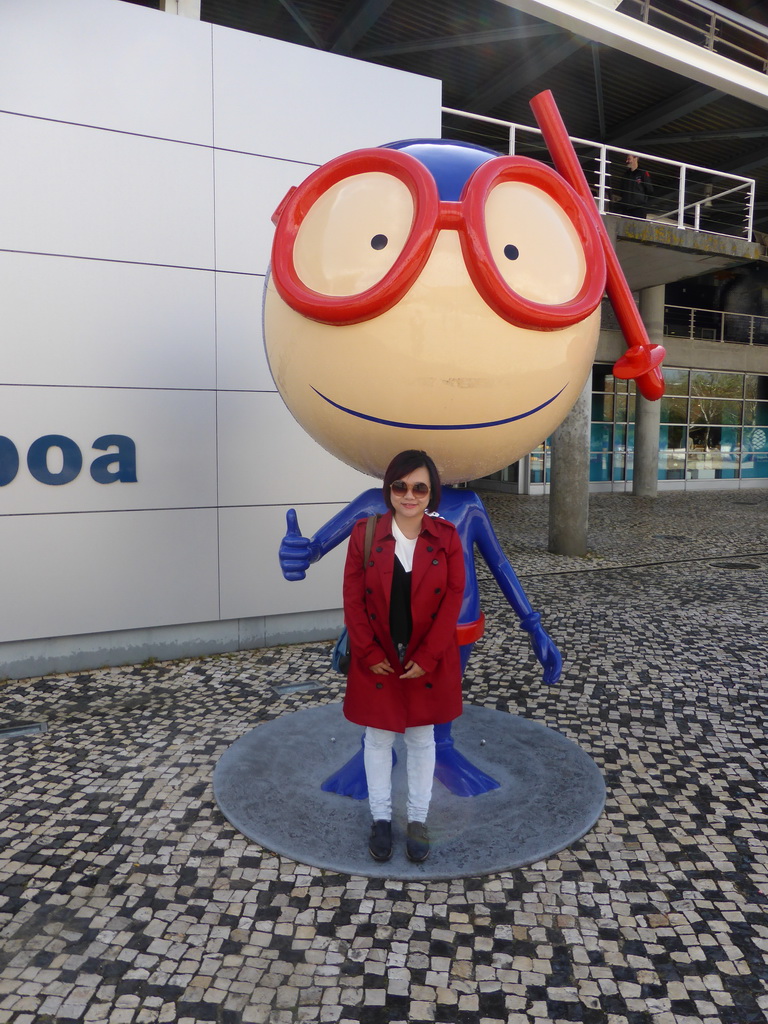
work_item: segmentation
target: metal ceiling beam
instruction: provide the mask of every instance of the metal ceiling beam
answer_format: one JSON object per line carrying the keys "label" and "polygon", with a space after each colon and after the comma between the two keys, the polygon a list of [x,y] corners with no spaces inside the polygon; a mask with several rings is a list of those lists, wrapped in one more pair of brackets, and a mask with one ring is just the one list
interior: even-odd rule
{"label": "metal ceiling beam", "polygon": [[760,149],[751,152],[748,157],[741,156],[720,164],[720,170],[732,173],[747,176],[754,170],[768,164],[768,146],[765,146]]}
{"label": "metal ceiling beam", "polygon": [[588,0],[496,0],[506,7],[523,12],[591,40],[602,43],[659,67],[665,68],[708,87],[739,98],[763,109],[768,109],[768,83],[764,74],[739,64],[727,58],[630,17],[614,12]]}
{"label": "metal ceiling beam", "polygon": [[318,33],[315,32],[311,25],[296,7],[292,0],[277,0],[280,4],[297,24],[316,48],[325,49],[325,43]]}
{"label": "metal ceiling beam", "polygon": [[501,75],[496,74],[483,86],[463,101],[467,110],[477,113],[488,113],[509,97],[523,89],[527,84],[539,78],[553,67],[561,63],[586,44],[584,40],[569,36],[558,43],[536,47],[532,50],[528,50],[525,57]]}
{"label": "metal ceiling beam", "polygon": [[356,51],[355,57],[359,59],[369,59],[402,54],[495,44],[510,41],[518,41],[529,38],[552,36],[560,33],[559,29],[554,26],[538,22],[514,27],[415,40],[391,45]]}
{"label": "metal ceiling beam", "polygon": [[746,129],[731,129],[695,132],[682,134],[676,132],[661,136],[644,137],[636,141],[645,146],[652,145],[656,147],[671,144],[678,145],[710,141],[733,140],[744,140],[768,136],[768,126],[763,127]]}
{"label": "metal ceiling beam", "polygon": [[349,54],[368,31],[389,7],[394,0],[357,0],[346,8],[339,19],[337,25],[337,31],[332,38],[328,49],[334,53]]}
{"label": "metal ceiling beam", "polygon": [[649,108],[637,116],[627,120],[611,129],[609,133],[612,144],[621,146],[633,142],[639,137],[662,126],[673,122],[693,111],[710,104],[723,97],[723,92],[716,90],[707,90],[698,85],[693,85],[687,89],[670,97],[665,101]]}

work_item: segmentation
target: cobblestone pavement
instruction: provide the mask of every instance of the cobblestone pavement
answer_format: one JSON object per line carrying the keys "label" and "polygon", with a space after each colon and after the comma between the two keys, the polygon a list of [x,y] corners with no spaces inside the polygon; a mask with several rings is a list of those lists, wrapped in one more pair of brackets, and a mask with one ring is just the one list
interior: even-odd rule
{"label": "cobblestone pavement", "polygon": [[467,669],[467,700],[539,720],[581,744],[603,771],[609,791],[604,816],[580,842],[547,861],[495,876],[416,884],[334,874],[282,859],[246,840],[225,821],[212,800],[211,775],[216,760],[234,740],[268,718],[341,697],[339,678],[330,672],[328,643],[4,683],[1,689],[3,719],[46,719],[49,732],[0,742],[3,787],[0,844],[0,1021],[10,1024],[168,1022],[436,1022],[468,1024],[581,1021],[591,1024],[745,1024],[768,1020],[768,884],[765,723],[768,554],[768,491],[662,494],[654,501],[610,494],[592,497],[588,558],[560,558],[546,553],[546,499],[488,494],[487,505],[527,592],[564,652],[564,679],[553,688],[542,685],[526,641],[481,569],[489,627]]}

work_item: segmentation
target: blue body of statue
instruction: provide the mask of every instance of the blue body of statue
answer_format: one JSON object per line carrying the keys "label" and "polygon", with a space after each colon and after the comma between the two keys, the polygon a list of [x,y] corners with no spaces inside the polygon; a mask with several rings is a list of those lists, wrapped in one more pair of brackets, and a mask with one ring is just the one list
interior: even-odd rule
{"label": "blue body of statue", "polygon": [[[474,492],[461,488],[443,487],[439,514],[455,524],[462,542],[466,573],[465,595],[459,619],[459,625],[477,621],[481,614],[474,553],[477,548],[506,599],[519,618],[521,627],[529,633],[534,653],[542,666],[544,683],[555,683],[559,677],[562,663],[559,651],[541,624],[539,614],[534,612],[512,567],[502,549],[483,504]],[[279,554],[281,568],[287,580],[302,580],[309,566],[349,537],[356,520],[386,511],[381,490],[374,488],[362,493],[330,520],[310,539],[300,534],[295,510],[287,512],[287,532],[281,544]],[[452,744],[450,722],[435,727],[436,751],[435,776],[454,794],[464,796],[473,796],[497,787],[498,783],[469,762]],[[362,750],[323,784],[323,789],[360,799],[367,797]],[[462,668],[466,666],[473,644],[466,644],[461,648]]]}

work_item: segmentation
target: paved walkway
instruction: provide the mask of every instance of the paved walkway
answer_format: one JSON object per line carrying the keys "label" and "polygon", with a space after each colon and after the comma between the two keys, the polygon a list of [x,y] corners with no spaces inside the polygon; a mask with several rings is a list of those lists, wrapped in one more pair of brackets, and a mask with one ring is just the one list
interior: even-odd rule
{"label": "paved walkway", "polygon": [[603,770],[608,790],[605,814],[582,840],[549,860],[493,876],[422,883],[329,873],[281,858],[249,842],[225,821],[212,799],[211,772],[231,742],[269,718],[341,698],[339,679],[328,670],[329,644],[312,644],[236,655],[8,682],[0,688],[2,718],[46,719],[48,733],[0,742],[2,782],[0,849],[0,1020],[3,1024],[177,1022],[322,1022],[475,1024],[580,1021],[590,1024],[746,1024],[768,1020],[768,817],[766,810],[765,694],[768,677],[768,490],[664,495],[654,501],[607,495],[592,498],[589,558],[564,559],[546,553],[546,500],[488,495],[487,504],[523,585],[564,653],[564,678],[554,688],[542,685],[525,639],[482,571],[488,627],[467,672],[467,700],[542,722],[580,744]]}

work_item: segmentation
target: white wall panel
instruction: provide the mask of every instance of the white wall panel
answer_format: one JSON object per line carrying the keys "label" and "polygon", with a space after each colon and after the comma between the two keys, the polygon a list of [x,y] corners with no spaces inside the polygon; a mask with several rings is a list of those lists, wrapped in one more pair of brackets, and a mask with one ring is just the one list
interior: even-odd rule
{"label": "white wall panel", "polygon": [[[17,514],[125,509],[212,506],[216,505],[215,392],[0,386],[0,433],[11,439],[19,454],[20,464],[17,476],[0,489],[0,511]],[[40,482],[30,474],[27,463],[28,448],[36,439],[53,433],[73,440],[83,454],[83,466],[78,476],[69,483],[54,485]],[[108,434],[126,434],[136,445],[137,482],[96,483],[89,472],[93,459],[108,453],[91,449],[95,439]],[[58,473],[62,466],[61,450],[55,447],[47,460],[50,473]],[[49,520],[50,528],[58,528],[57,520]]]}
{"label": "white wall panel", "polygon": [[156,11],[113,0],[0,0],[0,94],[3,108],[35,116],[207,144],[212,144],[211,74],[211,26],[185,18],[174,19]]}
{"label": "white wall panel", "polygon": [[[278,562],[278,549],[285,532],[285,507],[222,508],[220,515],[221,599],[221,614],[224,619],[289,613],[342,607],[342,580],[346,543],[342,544],[310,568],[304,580],[288,582],[283,577]],[[308,537],[344,506],[339,505],[312,505],[298,508],[300,526]]]}
{"label": "white wall panel", "polygon": [[364,490],[375,485],[375,480],[350,468],[326,452],[295,422],[278,393],[229,393],[218,394],[219,500],[221,505],[245,505],[290,504],[348,501]]}
{"label": "white wall panel", "polygon": [[262,275],[216,274],[216,304],[218,388],[224,390],[276,391],[270,372],[263,343],[262,311],[264,279]]}
{"label": "white wall panel", "polygon": [[[0,262],[4,296],[1,335],[5,356],[0,374],[0,450],[0,535],[5,585],[0,591],[0,641],[29,641],[160,627],[306,613],[340,607],[344,544],[295,584],[283,580],[277,557],[288,505],[297,508],[302,529],[310,535],[352,498],[375,483],[330,456],[299,427],[285,407],[269,374],[261,334],[262,294],[273,234],[272,213],[291,185],[298,184],[320,163],[351,149],[414,136],[440,135],[440,83],[302,47],[219,28],[113,0],[0,0],[0,195],[3,199]],[[58,486],[35,479],[26,464],[30,444],[50,433],[72,439],[84,462],[77,478]],[[96,438],[124,434],[136,444],[138,481],[99,484],[90,474]],[[8,453],[20,456],[18,474],[8,483]],[[47,469],[58,472],[61,454],[52,446]]]}
{"label": "white wall panel", "polygon": [[0,641],[59,636],[187,622],[209,621],[218,618],[217,585],[216,510],[173,510],[100,514],[0,516],[0,548],[3,552],[4,585],[0,590]]}
{"label": "white wall panel", "polygon": [[299,184],[312,172],[314,166],[278,160],[273,160],[242,154],[217,151],[215,156],[216,176],[216,255],[217,270],[264,274],[269,264],[274,230],[272,215],[290,187]]}
{"label": "white wall panel", "polygon": [[9,383],[28,384],[182,388],[213,388],[215,384],[214,272],[189,270],[103,261],[0,252],[0,279],[3,283],[2,333],[3,341],[2,381]]}
{"label": "white wall panel", "polygon": [[205,148],[5,114],[0,114],[4,153],[14,156],[0,162],[0,195],[4,196],[2,242],[4,249],[207,268],[213,267],[212,154]]}
{"label": "white wall panel", "polygon": [[214,26],[213,31],[215,144],[219,147],[320,163],[349,150],[414,137],[440,137],[441,82],[408,74],[324,52]]}

